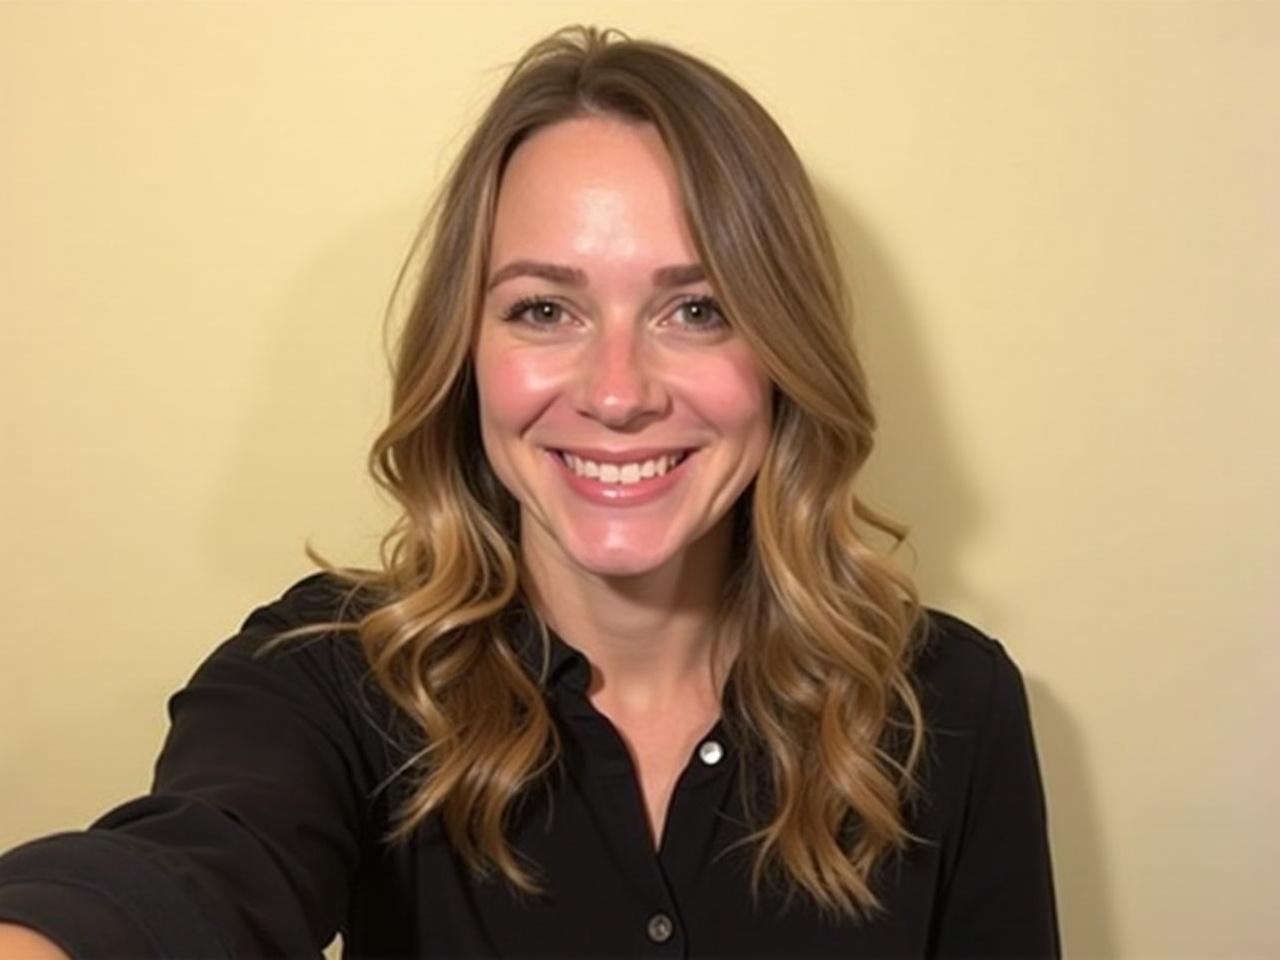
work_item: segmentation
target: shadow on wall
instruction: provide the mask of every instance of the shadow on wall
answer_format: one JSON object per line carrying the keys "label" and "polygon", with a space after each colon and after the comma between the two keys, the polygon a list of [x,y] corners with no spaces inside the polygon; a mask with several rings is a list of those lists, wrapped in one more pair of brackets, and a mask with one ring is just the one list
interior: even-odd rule
{"label": "shadow on wall", "polygon": [[1106,869],[1106,843],[1083,741],[1077,726],[1045,682],[1028,676],[1026,680],[1046,791],[1059,907],[1063,926],[1064,954],[1080,958],[1114,958],[1118,956],[1111,883]]}
{"label": "shadow on wall", "polygon": [[942,605],[963,597],[966,609],[977,611],[978,627],[996,618],[1000,601],[978,595],[976,585],[965,582],[959,559],[970,533],[982,522],[982,504],[965,477],[952,439],[958,433],[947,420],[945,400],[936,394],[937,381],[905,285],[899,282],[893,266],[859,217],[835,193],[819,188],[821,202],[830,222],[852,292],[855,315],[854,332],[870,386],[871,401],[879,422],[873,451],[862,478],[867,501],[910,526],[909,555],[900,558],[916,577],[926,602]]}
{"label": "shadow on wall", "polygon": [[315,569],[302,551],[307,540],[333,563],[364,565],[374,561],[377,541],[392,517],[366,469],[367,450],[385,421],[390,383],[382,348],[386,301],[421,214],[408,202],[372,213],[324,246],[313,264],[290,285],[284,299],[260,320],[264,331],[259,353],[244,362],[249,387],[237,445],[205,524],[207,563],[216,574],[256,602],[263,600],[263,584],[289,585],[281,577],[300,576]]}
{"label": "shadow on wall", "polygon": [[[985,505],[965,475],[953,438],[959,434],[948,421],[946,397],[939,396],[916,312],[891,262],[863,222],[836,193],[819,187],[820,200],[828,217],[849,278],[855,310],[855,334],[871,387],[871,399],[879,421],[875,449],[863,477],[867,502],[910,526],[909,552],[900,558],[916,578],[925,604],[946,608],[953,604],[973,612],[978,628],[1001,622],[1005,598],[983,595],[979,586],[966,580],[962,562],[969,537],[981,526]],[[1082,958],[1113,958],[1118,954],[1105,847],[1079,728],[1045,682],[1025,675],[1048,802],[1052,850],[1064,954]]]}

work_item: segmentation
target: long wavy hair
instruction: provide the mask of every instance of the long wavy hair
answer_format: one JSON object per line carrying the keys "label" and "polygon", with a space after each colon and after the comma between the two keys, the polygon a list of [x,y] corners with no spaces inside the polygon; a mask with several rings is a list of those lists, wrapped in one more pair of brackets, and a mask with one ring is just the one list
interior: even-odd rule
{"label": "long wavy hair", "polygon": [[519,506],[493,473],[481,446],[471,350],[481,308],[496,199],[506,161],[531,130],[592,113],[655,126],[671,155],[694,245],[730,321],[755,350],[774,384],[774,427],[759,472],[734,508],[733,558],[717,622],[739,651],[728,672],[734,694],[723,703],[725,728],[743,750],[741,789],[753,848],[752,892],[767,878],[780,879],[788,893],[807,892],[821,909],[853,918],[879,912],[873,869],[917,839],[907,827],[926,730],[909,668],[925,618],[912,580],[891,560],[907,529],[861,502],[854,482],[871,450],[875,420],[851,334],[851,300],[823,215],[802,164],[780,128],[748,93],[716,67],[665,44],[631,38],[617,30],[573,25],[538,42],[518,60],[451,167],[396,282],[397,295],[413,290],[394,352],[391,415],[368,455],[372,477],[399,504],[398,519],[382,539],[379,570],[335,567],[307,545],[310,558],[357,594],[376,598],[350,620],[345,602],[336,620],[295,629],[276,639],[340,628],[356,632],[371,674],[414,733],[414,749],[392,776],[407,786],[383,840],[402,843],[436,810],[451,843],[479,880],[498,872],[523,895],[544,892],[533,863],[518,855],[507,836],[518,798],[550,772],[563,748],[545,696],[549,628],[538,615],[544,667],[536,679],[521,663],[507,613],[528,602],[519,545]]}

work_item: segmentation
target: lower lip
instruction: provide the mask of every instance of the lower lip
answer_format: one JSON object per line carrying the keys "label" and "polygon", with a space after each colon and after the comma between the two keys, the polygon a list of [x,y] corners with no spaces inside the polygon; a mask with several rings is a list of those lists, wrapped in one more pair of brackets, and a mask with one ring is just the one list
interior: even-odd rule
{"label": "lower lip", "polygon": [[635,483],[604,483],[595,479],[578,475],[564,462],[559,453],[547,449],[547,454],[571,488],[586,500],[606,506],[634,506],[650,502],[662,496],[680,482],[687,466],[696,455],[696,451],[690,452],[672,469],[668,470],[666,474],[642,479]]}

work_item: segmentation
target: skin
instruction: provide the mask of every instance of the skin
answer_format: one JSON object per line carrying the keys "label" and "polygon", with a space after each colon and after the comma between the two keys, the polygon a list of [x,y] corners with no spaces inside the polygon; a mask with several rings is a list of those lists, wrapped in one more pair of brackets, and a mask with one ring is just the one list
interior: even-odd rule
{"label": "skin", "polygon": [[[512,261],[533,260],[575,267],[586,279],[581,286],[523,274],[489,287],[475,341],[474,357],[484,449],[498,477],[521,505],[521,549],[532,580],[532,599],[557,632],[586,655],[593,667],[592,702],[619,726],[637,754],[643,780],[648,762],[655,798],[719,712],[719,692],[711,681],[709,641],[715,624],[713,612],[727,578],[733,506],[760,468],[772,425],[771,383],[747,342],[731,327],[708,328],[715,314],[679,302],[693,295],[714,295],[706,279],[672,287],[654,285],[655,268],[699,263],[685,220],[673,164],[654,126],[593,116],[562,121],[536,132],[514,152],[500,187],[488,269],[489,280]],[[699,447],[679,485],[655,502],[637,507],[600,506],[582,498],[568,486],[545,448],[588,447],[616,449]],[[514,321],[502,318],[523,297],[547,297],[564,308],[533,308]]]}
{"label": "skin", "polygon": [[69,955],[63,951],[52,941],[30,928],[15,924],[0,922],[0,955],[8,960],[70,960]]}

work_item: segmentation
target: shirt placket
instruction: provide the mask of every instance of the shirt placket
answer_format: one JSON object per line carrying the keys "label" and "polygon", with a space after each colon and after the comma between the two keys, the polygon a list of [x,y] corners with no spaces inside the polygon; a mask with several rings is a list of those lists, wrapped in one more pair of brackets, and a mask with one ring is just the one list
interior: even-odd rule
{"label": "shirt placket", "polygon": [[594,707],[581,690],[565,691],[565,715],[580,731],[585,749],[584,785],[595,801],[616,811],[618,855],[636,899],[634,931],[625,937],[636,956],[683,958],[690,955],[688,919],[682,908],[682,897],[693,891],[709,855],[732,764],[722,724],[718,723],[699,743],[674,787],[659,851],[653,851],[641,785],[625,742],[611,721]]}

